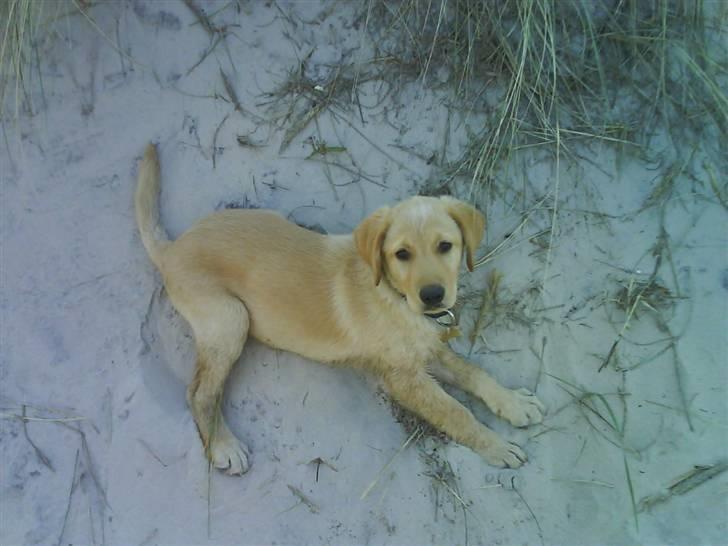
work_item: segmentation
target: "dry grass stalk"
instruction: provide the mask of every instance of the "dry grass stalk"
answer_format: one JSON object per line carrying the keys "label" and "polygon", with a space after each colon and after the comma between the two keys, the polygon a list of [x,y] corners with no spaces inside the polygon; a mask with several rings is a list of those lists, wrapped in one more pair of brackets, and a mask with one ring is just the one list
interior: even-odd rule
{"label": "dry grass stalk", "polygon": [[298,488],[289,484],[288,487],[292,494],[298,498],[300,502],[307,506],[307,507],[311,513],[317,513],[320,511],[319,507]]}
{"label": "dry grass stalk", "polygon": [[498,294],[503,275],[500,271],[493,269],[488,273],[485,290],[483,290],[481,304],[478,310],[475,323],[469,337],[470,343],[470,352],[472,352],[475,342],[481,331],[488,326],[483,322],[488,315],[489,321],[493,320],[494,310],[498,304]]}
{"label": "dry grass stalk", "polygon": [[266,95],[271,99],[265,104],[279,107],[287,103],[286,112],[276,118],[280,123],[288,125],[279,150],[281,154],[303,130],[323,112],[333,107],[337,107],[342,111],[348,111],[352,98],[356,93],[357,85],[375,79],[375,75],[361,74],[361,64],[356,65],[343,63],[330,67],[327,75],[322,78],[316,78],[309,75],[308,63],[313,52],[312,49],[298,64],[294,69],[290,70],[287,79],[275,90]]}
{"label": "dry grass stalk", "polygon": [[685,494],[728,470],[728,460],[721,460],[714,464],[708,465],[696,465],[690,470],[674,479],[659,493],[643,497],[639,502],[638,507],[639,512],[649,510],[659,504],[669,501],[673,496]]}
{"label": "dry grass stalk", "polygon": [[[559,381],[559,385],[573,400],[577,405],[583,417],[593,431],[608,442],[621,450],[622,454],[626,485],[629,494],[635,526],[639,530],[638,512],[633,482],[627,456],[629,454],[641,458],[641,453],[645,448],[638,450],[630,446],[626,439],[627,423],[627,413],[626,394],[622,386],[617,394],[621,405],[621,420],[618,416],[620,412],[615,410],[605,394],[589,391],[561,378],[547,373],[547,375]],[[601,429],[606,426],[607,432]],[[596,424],[592,419],[597,418]]]}
{"label": "dry grass stalk", "polygon": [[414,431],[413,431],[397,451],[382,468],[377,474],[374,479],[365,489],[360,496],[360,500],[364,500],[379,481],[384,474],[391,466],[399,455],[405,450],[410,443],[416,443],[422,435],[422,429],[418,428]]}

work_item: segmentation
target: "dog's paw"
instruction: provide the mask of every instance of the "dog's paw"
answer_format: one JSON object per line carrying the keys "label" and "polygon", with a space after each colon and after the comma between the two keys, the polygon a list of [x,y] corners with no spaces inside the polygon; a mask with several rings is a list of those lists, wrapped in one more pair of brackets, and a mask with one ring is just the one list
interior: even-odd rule
{"label": "dog's paw", "polygon": [[248,471],[249,467],[248,452],[247,448],[242,444],[231,434],[222,435],[213,442],[210,453],[211,461],[214,467],[226,472],[229,475],[241,475]]}
{"label": "dog's paw", "polygon": [[500,395],[494,400],[489,400],[489,404],[494,413],[507,421],[516,427],[524,427],[542,422],[545,411],[545,406],[533,393],[524,388],[514,390],[504,389]]}
{"label": "dog's paw", "polygon": [[502,468],[518,468],[529,459],[519,446],[510,442],[498,438],[491,442],[489,446],[479,451],[480,454],[490,465]]}

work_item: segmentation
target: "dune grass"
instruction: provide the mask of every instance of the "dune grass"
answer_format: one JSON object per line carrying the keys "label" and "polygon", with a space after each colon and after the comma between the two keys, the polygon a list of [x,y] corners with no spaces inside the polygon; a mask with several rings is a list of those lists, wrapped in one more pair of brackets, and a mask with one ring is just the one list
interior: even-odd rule
{"label": "dune grass", "polygon": [[44,22],[51,18],[63,8],[64,2],[51,0],[0,0],[0,119],[5,119],[8,110],[14,120],[21,111],[32,114],[37,111],[33,98],[33,90],[37,87],[43,97],[42,80],[39,68],[39,48]]}
{"label": "dune grass", "polygon": [[728,134],[728,101],[724,88],[728,71],[728,55],[720,44],[727,31],[728,9],[721,3],[704,3],[700,0],[593,0],[536,0],[445,0],[392,2],[371,0],[367,8],[367,28],[381,43],[379,55],[397,59],[402,73],[419,78],[424,85],[450,85],[471,109],[487,113],[488,121],[464,155],[450,164],[449,177],[468,176],[474,187],[487,188],[514,150],[545,145],[569,158],[575,141],[594,139],[641,151],[658,128],[664,128],[676,139],[680,134],[711,131],[724,137]]}

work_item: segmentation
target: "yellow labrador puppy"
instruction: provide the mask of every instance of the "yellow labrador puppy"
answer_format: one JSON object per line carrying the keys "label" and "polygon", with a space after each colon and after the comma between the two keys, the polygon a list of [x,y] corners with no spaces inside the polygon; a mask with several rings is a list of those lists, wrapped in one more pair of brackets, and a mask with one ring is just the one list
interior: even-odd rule
{"label": "yellow labrador puppy", "polygon": [[149,145],[141,162],[135,199],[137,220],[143,243],[162,276],[170,300],[193,329],[197,350],[196,370],[186,395],[208,457],[215,467],[237,475],[249,469],[248,453],[225,424],[220,408],[224,384],[249,335],[268,345],[326,363],[351,365],[379,375],[384,388],[395,400],[495,466],[519,467],[528,458],[518,446],[503,440],[442,389],[435,377],[479,397],[493,412],[519,428],[542,421],[542,402],[525,389],[510,390],[501,386],[484,371],[458,357],[441,339],[442,328],[430,317],[452,307],[456,300],[458,271],[464,253],[469,271],[473,269],[473,255],[484,233],[484,216],[468,204],[452,198],[413,197],[391,208],[381,208],[370,215],[349,235],[325,236],[294,225],[274,212],[258,210],[225,210],[206,217],[172,243],[158,222],[159,165],[155,146]]}

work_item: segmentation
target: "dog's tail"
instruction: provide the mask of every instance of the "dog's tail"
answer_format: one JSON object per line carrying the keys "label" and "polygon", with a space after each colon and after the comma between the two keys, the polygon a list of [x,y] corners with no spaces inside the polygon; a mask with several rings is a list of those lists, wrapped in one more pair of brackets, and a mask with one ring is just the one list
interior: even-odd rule
{"label": "dog's tail", "polygon": [[152,261],[159,268],[163,251],[169,242],[169,238],[159,223],[160,166],[155,144],[149,144],[146,148],[143,159],[140,164],[135,199],[136,219],[142,241]]}

